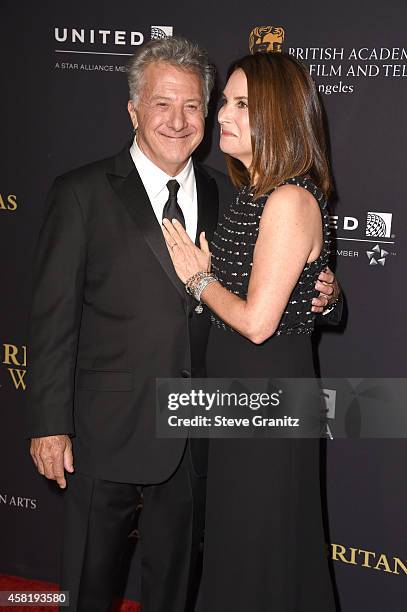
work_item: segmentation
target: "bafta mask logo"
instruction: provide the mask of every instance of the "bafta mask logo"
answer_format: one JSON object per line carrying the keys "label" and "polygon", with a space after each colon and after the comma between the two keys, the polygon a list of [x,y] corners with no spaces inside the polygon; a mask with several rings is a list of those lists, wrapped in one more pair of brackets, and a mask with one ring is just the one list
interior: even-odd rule
{"label": "bafta mask logo", "polygon": [[285,34],[283,27],[276,27],[269,25],[271,26],[257,26],[250,32],[249,41],[249,45],[250,53],[252,54],[260,52],[281,52]]}

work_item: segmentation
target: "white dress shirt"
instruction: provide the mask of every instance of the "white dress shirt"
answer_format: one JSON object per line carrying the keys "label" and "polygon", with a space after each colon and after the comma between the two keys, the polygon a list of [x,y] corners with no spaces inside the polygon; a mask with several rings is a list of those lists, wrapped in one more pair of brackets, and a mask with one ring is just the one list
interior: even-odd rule
{"label": "white dress shirt", "polygon": [[168,189],[166,185],[169,180],[173,179],[177,180],[180,185],[177,195],[177,199],[184,216],[187,234],[195,242],[197,227],[197,221],[198,217],[196,184],[193,164],[191,157],[188,161],[184,169],[176,176],[169,176],[149,159],[140,149],[135,138],[129,151],[139,174],[149,198],[154,212],[161,227],[164,206],[168,199],[169,195]]}

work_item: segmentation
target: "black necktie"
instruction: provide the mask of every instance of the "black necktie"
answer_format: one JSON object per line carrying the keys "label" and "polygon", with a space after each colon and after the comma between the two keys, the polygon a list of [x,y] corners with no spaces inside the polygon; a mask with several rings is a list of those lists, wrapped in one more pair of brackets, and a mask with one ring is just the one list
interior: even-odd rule
{"label": "black necktie", "polygon": [[169,193],[169,197],[167,201],[164,206],[162,219],[166,218],[172,221],[175,217],[183,226],[185,229],[185,221],[183,213],[181,209],[177,200],[177,193],[180,187],[179,183],[173,179],[167,182],[167,186]]}

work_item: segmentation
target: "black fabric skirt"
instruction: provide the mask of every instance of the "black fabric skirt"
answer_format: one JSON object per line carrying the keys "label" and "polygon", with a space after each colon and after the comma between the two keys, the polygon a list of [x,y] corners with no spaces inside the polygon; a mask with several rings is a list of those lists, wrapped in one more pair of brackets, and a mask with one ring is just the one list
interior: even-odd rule
{"label": "black fabric skirt", "polygon": [[[333,591],[329,570],[323,524],[320,485],[320,439],[248,439],[210,439],[207,490],[207,502],[202,591],[203,611],[208,612],[330,612],[335,610]],[[261,345],[255,345],[236,333],[212,327],[208,347],[208,376],[220,378],[239,377],[314,377],[310,335],[278,336]]]}

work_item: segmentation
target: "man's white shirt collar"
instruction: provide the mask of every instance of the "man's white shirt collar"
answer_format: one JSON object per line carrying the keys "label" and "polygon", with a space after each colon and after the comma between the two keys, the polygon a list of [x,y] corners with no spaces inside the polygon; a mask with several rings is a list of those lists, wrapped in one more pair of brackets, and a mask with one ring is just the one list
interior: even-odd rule
{"label": "man's white shirt collar", "polygon": [[[194,200],[195,184],[194,169],[191,157],[182,171],[175,176],[168,175],[151,161],[141,150],[138,145],[135,137],[130,150],[131,156],[150,199],[152,201],[156,199],[166,187],[169,180],[173,179],[177,180],[185,194],[193,203]],[[165,191],[166,199],[168,198],[168,191]]]}
{"label": "man's white shirt collar", "polygon": [[166,186],[169,180],[173,179],[177,180],[180,186],[177,196],[178,203],[183,213],[186,226],[186,230],[191,239],[195,241],[198,217],[197,204],[197,197],[196,184],[193,163],[191,157],[182,171],[174,177],[168,175],[151,161],[140,149],[135,138],[129,151],[145,188],[158,223],[161,224],[163,211],[166,202],[169,196],[168,190]]}

